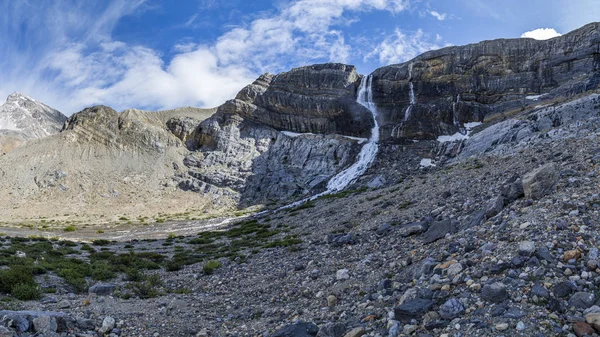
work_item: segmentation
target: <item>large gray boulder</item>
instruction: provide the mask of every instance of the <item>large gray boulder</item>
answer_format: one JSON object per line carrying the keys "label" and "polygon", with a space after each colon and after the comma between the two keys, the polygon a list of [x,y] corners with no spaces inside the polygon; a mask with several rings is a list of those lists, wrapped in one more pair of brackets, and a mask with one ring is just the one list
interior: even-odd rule
{"label": "large gray boulder", "polygon": [[558,181],[559,173],[556,163],[548,163],[526,174],[523,178],[523,188],[526,198],[535,199],[539,199],[550,193]]}

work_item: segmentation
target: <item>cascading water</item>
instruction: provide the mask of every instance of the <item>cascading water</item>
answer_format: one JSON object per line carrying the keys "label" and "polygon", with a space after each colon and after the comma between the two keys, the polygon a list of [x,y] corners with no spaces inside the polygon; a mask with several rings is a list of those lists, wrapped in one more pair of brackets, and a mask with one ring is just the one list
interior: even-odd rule
{"label": "cascading water", "polygon": [[412,111],[413,107],[416,103],[416,97],[414,91],[414,85],[412,81],[412,71],[413,65],[411,62],[408,66],[409,94],[409,105],[405,110],[402,122],[396,125],[392,128],[391,135],[393,137],[399,137],[400,135],[401,128],[406,121],[410,118]]}
{"label": "cascading water", "polygon": [[366,172],[375,159],[378,151],[379,131],[379,126],[377,120],[377,111],[375,103],[373,102],[372,81],[372,75],[362,77],[358,92],[357,102],[369,110],[373,116],[374,124],[371,130],[371,136],[368,141],[363,145],[355,163],[339,173],[329,180],[326,191],[313,196],[282,207],[279,209],[288,209],[299,205],[322,196],[338,192],[342,190],[355,181]]}
{"label": "cascading water", "polygon": [[404,116],[404,122],[406,122],[409,118],[411,114],[413,106],[416,104],[416,100],[414,92],[414,86],[412,80],[412,70],[413,66],[411,62],[408,67],[409,75],[409,105],[406,110]]}

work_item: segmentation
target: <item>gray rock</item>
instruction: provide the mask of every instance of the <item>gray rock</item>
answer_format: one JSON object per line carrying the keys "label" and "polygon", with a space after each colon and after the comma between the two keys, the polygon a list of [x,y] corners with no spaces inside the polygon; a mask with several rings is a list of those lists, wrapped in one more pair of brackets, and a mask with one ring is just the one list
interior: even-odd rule
{"label": "gray rock", "polygon": [[0,326],[0,337],[12,337],[14,336],[14,332],[10,329],[4,326]]}
{"label": "gray rock", "polygon": [[327,242],[335,246],[353,245],[357,242],[355,238],[351,233],[346,233],[348,234],[328,234],[327,237]]}
{"label": "gray rock", "polygon": [[507,299],[508,299],[508,292],[506,286],[501,282],[493,282],[495,283],[485,285],[482,289],[481,294],[481,298],[488,301],[495,303],[500,303]]}
{"label": "gray rock", "polygon": [[399,235],[403,237],[407,237],[425,232],[428,228],[428,224],[424,222],[415,222],[413,223],[409,223],[401,226],[398,230]]}
{"label": "gray rock", "polygon": [[348,279],[350,278],[349,273],[350,272],[346,269],[341,269],[336,272],[336,279],[339,280],[343,280]]}
{"label": "gray rock", "polygon": [[549,163],[538,168],[526,174],[523,178],[523,187],[526,198],[534,199],[539,199],[550,193],[556,184],[559,177],[557,165],[554,163]]}
{"label": "gray rock", "polygon": [[270,337],[314,337],[318,335],[319,329],[314,323],[304,322],[299,322],[294,324],[288,325],[274,332]]}
{"label": "gray rock", "polygon": [[536,250],[535,255],[537,257],[541,260],[544,260],[551,263],[555,261],[555,259],[552,255],[549,250],[546,246],[542,246]]}
{"label": "gray rock", "polygon": [[344,325],[340,323],[326,323],[320,327],[318,332],[316,336],[319,337],[341,337],[345,334],[346,329]]}
{"label": "gray rock", "polygon": [[533,255],[536,249],[535,247],[535,243],[532,241],[522,241],[519,243],[518,252],[519,250],[519,255],[524,256],[529,256]]}
{"label": "gray rock", "polygon": [[34,331],[41,334],[55,333],[58,329],[58,325],[56,317],[48,316],[40,316],[33,318],[32,323]]}
{"label": "gray rock", "polygon": [[504,318],[515,319],[519,319],[526,316],[525,312],[524,312],[518,308],[514,307],[510,308],[505,312],[503,316]]}
{"label": "gray rock", "polygon": [[539,284],[534,284],[531,289],[531,295],[532,295],[546,299],[549,299],[550,297],[548,290],[543,286]]}
{"label": "gray rock", "polygon": [[558,298],[564,298],[576,291],[577,287],[572,282],[568,281],[564,281],[558,283],[554,285],[553,290],[554,295]]}
{"label": "gray rock", "polygon": [[490,218],[496,215],[501,212],[504,207],[504,197],[502,196],[497,196],[488,201],[486,208],[486,218]]}
{"label": "gray rock", "polygon": [[452,234],[457,232],[459,228],[459,223],[454,220],[445,220],[441,221],[432,223],[427,231],[421,237],[424,244],[428,244],[436,241],[446,236],[446,234]]}
{"label": "gray rock", "polygon": [[394,308],[395,319],[404,323],[408,323],[413,319],[419,319],[426,313],[427,313],[434,303],[433,301],[424,299],[420,299],[412,299],[405,302],[399,306]]}
{"label": "gray rock", "polygon": [[595,301],[595,297],[593,293],[580,292],[576,292],[576,293],[572,295],[568,302],[569,306],[574,307],[578,309],[585,309],[589,308],[593,305]]}
{"label": "gray rock", "polygon": [[116,284],[102,283],[97,283],[89,288],[87,292],[99,295],[109,295],[113,293],[116,288]]}
{"label": "gray rock", "polygon": [[439,313],[442,318],[445,319],[451,320],[460,316],[464,313],[465,309],[461,302],[455,298],[451,298],[443,304],[440,308]]}
{"label": "gray rock", "polygon": [[116,323],[114,318],[108,316],[104,318],[101,328],[98,330],[101,334],[105,334],[109,332],[114,328]]}

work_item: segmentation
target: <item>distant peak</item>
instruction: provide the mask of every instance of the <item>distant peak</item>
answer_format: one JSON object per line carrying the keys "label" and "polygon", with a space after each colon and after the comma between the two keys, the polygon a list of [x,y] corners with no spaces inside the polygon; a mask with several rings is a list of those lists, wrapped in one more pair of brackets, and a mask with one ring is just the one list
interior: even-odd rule
{"label": "distant peak", "polygon": [[12,101],[25,100],[35,101],[35,100],[28,96],[15,91],[8,96],[7,101],[8,102]]}

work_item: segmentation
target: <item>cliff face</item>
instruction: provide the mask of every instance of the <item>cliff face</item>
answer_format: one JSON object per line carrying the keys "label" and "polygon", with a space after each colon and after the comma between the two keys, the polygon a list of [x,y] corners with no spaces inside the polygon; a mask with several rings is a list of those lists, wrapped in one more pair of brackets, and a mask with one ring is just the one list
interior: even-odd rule
{"label": "cliff face", "polygon": [[193,151],[184,161],[187,172],[178,177],[182,189],[237,197],[242,205],[275,202],[288,199],[308,196],[324,189],[328,180],[344,168],[352,164],[360,148],[359,141],[344,136],[358,136],[369,137],[373,121],[371,113],[357,102],[355,98],[360,78],[354,67],[338,64],[324,64],[304,67],[277,75],[265,74],[239,92],[236,98],[219,107],[216,113],[195,128],[181,121],[173,128],[181,139],[189,139],[188,144]]}
{"label": "cliff face", "polygon": [[[374,98],[380,114],[383,138],[405,137],[415,139],[432,139],[441,134],[451,134],[459,131],[459,126],[466,122],[481,121],[494,118],[501,112],[519,111],[527,105],[540,103],[534,101],[531,96],[546,94],[542,99],[551,99],[557,96],[568,96],[598,88],[600,84],[600,23],[592,23],[560,37],[542,41],[530,39],[503,39],[483,42],[457,47],[450,47],[425,53],[408,62],[380,68],[373,72]],[[410,110],[410,116],[404,121],[406,112],[410,105],[410,86],[412,82],[415,102]]]}
{"label": "cliff face", "polygon": [[275,129],[303,133],[339,134],[365,137],[369,137],[369,131],[373,123],[370,112],[362,106],[356,102],[356,93],[360,78],[354,66],[339,64],[322,64],[298,68],[277,75],[265,74],[238,93],[235,100],[227,102],[219,110],[225,113],[237,113],[249,119],[260,122]]}

